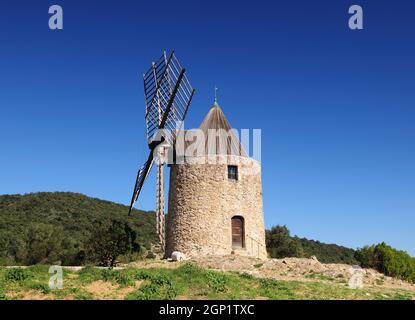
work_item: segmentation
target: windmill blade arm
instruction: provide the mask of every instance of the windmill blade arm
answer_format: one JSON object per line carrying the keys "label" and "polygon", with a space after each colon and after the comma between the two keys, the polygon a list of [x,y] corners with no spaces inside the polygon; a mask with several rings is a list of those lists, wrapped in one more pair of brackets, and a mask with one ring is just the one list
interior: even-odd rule
{"label": "windmill blade arm", "polygon": [[164,128],[167,121],[170,115],[170,113],[174,100],[179,88],[181,82],[185,73],[185,69],[182,69],[182,70],[175,85],[172,93],[167,105],[160,124],[159,127],[160,128]]}
{"label": "windmill blade arm", "polygon": [[144,88],[146,99],[146,112],[145,116],[146,122],[146,130],[147,140],[150,146],[155,135],[159,129],[167,129],[172,130],[176,129],[176,124],[183,121],[186,116],[187,110],[193,97],[194,91],[185,73],[185,69],[181,65],[173,51],[168,58],[165,53],[157,63],[153,63],[152,66],[144,76]]}
{"label": "windmill blade arm", "polygon": [[134,204],[137,200],[145,181],[152,167],[154,161],[152,152],[151,151],[148,159],[144,164],[144,165],[139,168],[137,175],[136,182],[134,188],[132,197],[129,209],[129,215],[131,215],[132,209],[134,205]]}

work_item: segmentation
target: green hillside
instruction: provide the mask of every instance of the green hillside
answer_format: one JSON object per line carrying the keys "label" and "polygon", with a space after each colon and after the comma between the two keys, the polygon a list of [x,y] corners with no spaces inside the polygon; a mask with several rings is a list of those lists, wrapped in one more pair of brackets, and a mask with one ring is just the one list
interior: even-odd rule
{"label": "green hillside", "polygon": [[319,261],[323,263],[337,263],[354,264],[358,264],[358,261],[354,258],[355,250],[345,247],[334,244],[330,244],[322,243],[318,241],[314,240],[310,240],[305,238],[300,238],[299,240],[304,250],[305,256],[309,257],[313,255],[316,256]]}
{"label": "green hillside", "polygon": [[62,192],[37,193],[22,195],[0,195],[0,264],[35,264],[40,263],[44,264],[60,262],[65,265],[76,265],[94,262],[92,257],[88,257],[87,247],[93,234],[101,225],[115,220],[130,227],[134,232],[134,248],[150,248],[150,243],[155,242],[155,232],[154,213],[145,212],[134,210],[132,217],[128,217],[128,210],[126,206],[107,201],[88,197],[82,194]]}
{"label": "green hillside", "polygon": [[[124,232],[125,225],[132,229],[134,236],[133,243],[127,249],[128,253],[121,256],[121,261],[128,261],[136,258],[150,248],[150,244],[156,242],[154,212],[145,212],[134,210],[132,217],[127,217],[128,207],[108,201],[88,197],[78,193],[57,192],[51,193],[44,192],[22,195],[0,195],[0,265],[14,265],[48,264],[60,262],[64,265],[71,265],[98,264],[100,260],[88,251],[88,247],[99,237],[103,244],[115,240],[108,237],[108,233]],[[354,250],[333,244],[326,244],[316,241],[289,236],[289,230],[284,226],[276,226],[267,231],[267,248],[270,256],[275,258],[290,257],[309,257],[314,255],[322,262],[355,264]],[[109,225],[114,220],[121,222],[116,226],[102,229],[104,225]],[[102,251],[98,242],[90,251]]]}

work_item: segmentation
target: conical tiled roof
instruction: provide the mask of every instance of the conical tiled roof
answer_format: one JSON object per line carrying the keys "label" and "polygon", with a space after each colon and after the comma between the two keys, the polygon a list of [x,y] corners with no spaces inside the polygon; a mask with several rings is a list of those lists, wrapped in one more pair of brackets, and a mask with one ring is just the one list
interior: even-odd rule
{"label": "conical tiled roof", "polygon": [[190,158],[201,156],[218,155],[233,155],[237,156],[248,157],[238,138],[224,114],[216,101],[205,117],[199,128],[200,129],[184,130],[181,136],[181,139],[177,139],[175,147],[175,156],[181,158],[181,157]]}
{"label": "conical tiled roof", "polygon": [[207,155],[217,154],[218,155],[235,155],[247,157],[247,155],[238,138],[233,131],[231,126],[219,105],[218,105],[216,101],[202,122],[199,128],[204,134],[205,138],[205,150]]}
{"label": "conical tiled roof", "polygon": [[222,110],[216,102],[215,103],[211,108],[199,127],[203,132],[207,133],[208,129],[223,129],[227,131],[232,129]]}

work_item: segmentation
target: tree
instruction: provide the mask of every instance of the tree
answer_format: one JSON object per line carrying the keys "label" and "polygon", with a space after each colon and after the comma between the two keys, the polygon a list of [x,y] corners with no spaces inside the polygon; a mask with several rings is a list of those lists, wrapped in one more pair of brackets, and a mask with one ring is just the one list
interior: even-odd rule
{"label": "tree", "polygon": [[272,258],[297,257],[303,257],[304,255],[303,249],[300,242],[297,238],[292,238],[288,229],[286,226],[275,226],[270,229],[266,231],[266,243],[269,253]]}
{"label": "tree", "polygon": [[127,223],[117,220],[112,220],[108,222],[97,222],[95,227],[91,234],[91,238],[87,247],[87,255],[91,260],[99,263],[99,265],[112,267],[116,265],[117,258],[121,255],[133,252],[138,252],[140,249],[139,243],[136,243],[137,234]]}
{"label": "tree", "polygon": [[53,225],[47,224],[37,223],[29,226],[27,237],[27,249],[26,264],[49,263],[55,263],[60,262],[60,256],[62,252],[63,230],[62,228]]}

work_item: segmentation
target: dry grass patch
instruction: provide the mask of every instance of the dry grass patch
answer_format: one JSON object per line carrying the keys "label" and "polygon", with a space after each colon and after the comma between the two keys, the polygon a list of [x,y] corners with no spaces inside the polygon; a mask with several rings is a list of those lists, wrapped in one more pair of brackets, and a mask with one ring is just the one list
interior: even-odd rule
{"label": "dry grass patch", "polygon": [[94,299],[101,300],[124,300],[125,296],[133,292],[139,288],[144,281],[140,280],[135,282],[134,286],[122,287],[118,285],[111,282],[101,280],[97,280],[85,286],[84,289],[94,297]]}
{"label": "dry grass patch", "polygon": [[54,296],[51,294],[46,294],[42,293],[37,290],[28,290],[26,291],[16,291],[10,292],[8,293],[8,297],[12,299],[25,300],[53,300]]}

